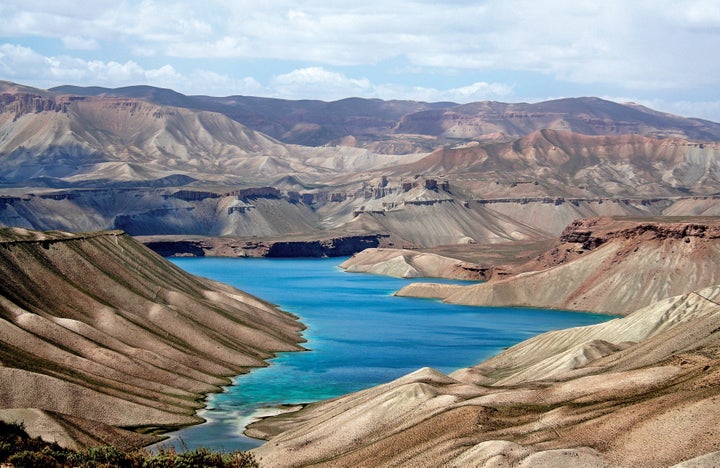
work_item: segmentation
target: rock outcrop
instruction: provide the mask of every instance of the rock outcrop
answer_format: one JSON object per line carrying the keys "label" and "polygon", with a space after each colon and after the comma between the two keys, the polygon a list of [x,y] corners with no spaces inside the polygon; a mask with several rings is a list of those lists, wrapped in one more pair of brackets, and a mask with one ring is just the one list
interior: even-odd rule
{"label": "rock outcrop", "polygon": [[472,286],[461,286],[414,284],[407,286],[396,294],[403,296],[432,297],[459,304],[501,306],[531,306],[624,315],[662,299],[688,291],[720,283],[720,270],[716,267],[720,262],[720,221],[716,218],[677,219],[651,221],[617,218],[594,218],[573,223],[563,233],[558,244],[549,251],[523,266],[513,268],[515,274]]}
{"label": "rock outcrop", "polygon": [[198,423],[197,410],[203,407],[203,396],[231,383],[228,378],[262,365],[277,352],[300,350],[302,326],[291,316],[254,297],[233,288],[187,274],[120,231],[80,234],[29,231],[18,229],[0,229],[0,353],[0,419],[26,421],[32,435],[41,435],[68,446],[103,443],[137,446],[157,440],[152,434],[160,429]]}
{"label": "rock outcrop", "polygon": [[[717,200],[720,189],[720,124],[662,114],[634,105],[623,105],[592,98],[563,100],[534,104],[479,103],[463,105],[348,100],[335,103],[297,102],[259,99],[191,97],[151,87],[130,87],[119,90],[62,88],[63,94],[0,82],[0,225],[75,231],[121,229],[133,235],[275,237],[290,234],[313,239],[327,238],[327,232],[358,235],[389,233],[413,245],[428,247],[467,242],[495,243],[555,236],[574,219],[601,216],[720,215]],[[264,129],[276,137],[309,144],[323,138],[353,146],[297,146],[266,135]],[[377,154],[368,148],[407,148],[408,154]]]}

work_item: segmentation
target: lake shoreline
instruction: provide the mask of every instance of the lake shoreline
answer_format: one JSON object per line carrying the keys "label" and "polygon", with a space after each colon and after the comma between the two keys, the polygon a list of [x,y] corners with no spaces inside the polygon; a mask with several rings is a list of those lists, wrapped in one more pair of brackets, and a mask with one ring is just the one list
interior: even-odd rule
{"label": "lake shoreline", "polygon": [[[384,383],[428,365],[449,372],[479,363],[509,346],[547,329],[564,327],[568,324],[596,323],[607,319],[593,314],[527,309],[504,310],[450,305],[421,299],[397,298],[392,294],[409,280],[363,274],[348,274],[337,266],[344,259],[245,259],[215,258],[172,258],[174,263],[187,271],[228,283],[274,304],[299,318],[307,327],[303,334],[309,352],[280,354],[269,361],[270,366],[253,370],[234,379],[235,384],[221,393],[209,395],[203,415],[210,421],[169,434],[171,442],[180,438],[192,447],[196,444],[224,449],[249,449],[260,443],[255,439],[242,448],[236,445],[246,423],[263,412],[282,404],[306,404],[351,393]],[[537,319],[546,316],[549,322],[538,327]],[[491,331],[485,327],[499,325],[500,329]]]}

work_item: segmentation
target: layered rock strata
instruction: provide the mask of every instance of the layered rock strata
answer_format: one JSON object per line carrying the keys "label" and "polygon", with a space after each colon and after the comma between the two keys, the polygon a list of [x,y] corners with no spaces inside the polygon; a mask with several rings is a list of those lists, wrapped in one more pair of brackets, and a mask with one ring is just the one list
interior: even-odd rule
{"label": "layered rock strata", "polygon": [[199,238],[185,238],[181,236],[141,236],[137,238],[151,249],[164,257],[201,256],[248,257],[331,257],[348,256],[366,249],[373,248],[383,245],[394,245],[390,235],[384,234],[375,235],[354,235],[340,236],[316,240],[265,240],[224,237],[216,238],[207,237]]}
{"label": "layered rock strata", "polygon": [[624,315],[662,299],[688,291],[720,283],[720,241],[720,220],[716,218],[685,218],[646,220],[623,218],[593,218],[572,223],[562,234],[557,245],[535,259],[519,267],[514,267],[514,275],[495,278],[483,284],[466,286],[411,284],[399,291],[397,295],[436,298],[453,303],[470,305],[543,307]]}
{"label": "layered rock strata", "polygon": [[362,251],[339,265],[348,272],[356,272],[376,274],[404,278],[430,277],[439,278],[447,278],[461,280],[485,280],[492,276],[493,268],[455,259],[440,255],[404,249],[371,248]]}

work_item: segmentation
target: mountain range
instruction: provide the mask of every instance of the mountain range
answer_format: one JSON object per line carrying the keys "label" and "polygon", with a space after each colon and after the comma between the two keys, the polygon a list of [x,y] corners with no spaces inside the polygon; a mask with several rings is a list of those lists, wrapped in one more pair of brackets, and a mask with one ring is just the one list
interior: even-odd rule
{"label": "mountain range", "polygon": [[401,245],[427,247],[447,244],[547,238],[559,234],[568,223],[580,217],[630,215],[639,216],[719,214],[713,199],[720,191],[718,160],[720,124],[662,113],[634,104],[620,104],[596,98],[572,98],[529,104],[486,102],[465,104],[349,99],[334,102],[285,100],[237,96],[225,97],[185,96],[174,91],[144,86],[114,89],[62,87],[44,91],[2,81],[0,97],[0,224],[35,229],[92,230],[121,228],[134,235],[167,235],[245,237],[319,238],[389,234]]}
{"label": "mountain range", "polygon": [[332,102],[307,100],[295,101],[244,96],[215,97],[205,96],[186,96],[171,90],[144,86],[134,86],[114,89],[98,87],[60,86],[49,90],[54,93],[82,96],[120,97],[144,100],[161,105],[220,113],[252,129],[266,134],[286,143],[310,146],[322,146],[352,143],[378,151],[394,154],[408,153],[409,148],[432,150],[444,143],[472,139],[514,139],[541,129],[562,130],[590,135],[639,134],[661,138],[674,137],[702,141],[716,141],[720,136],[720,125],[700,119],[690,119],[656,111],[633,103],[621,104],[593,97],[561,99],[537,103],[507,103],[488,101],[460,105],[450,102],[385,101],[377,99],[350,98]]}

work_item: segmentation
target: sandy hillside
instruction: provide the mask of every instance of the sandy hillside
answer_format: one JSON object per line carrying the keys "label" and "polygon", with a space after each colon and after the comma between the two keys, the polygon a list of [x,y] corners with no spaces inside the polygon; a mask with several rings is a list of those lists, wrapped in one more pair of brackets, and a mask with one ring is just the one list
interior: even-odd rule
{"label": "sandy hillside", "polygon": [[[269,440],[255,452],[261,462],[274,466],[357,466],[370,463],[374,466],[669,466],[712,466],[720,460],[720,436],[715,429],[720,422],[720,293],[717,252],[720,229],[717,218],[647,220],[598,218],[576,222],[567,228],[555,246],[525,264],[512,266],[513,276],[467,287],[432,284],[410,288],[432,297],[457,297],[486,289],[509,302],[520,299],[567,306],[569,296],[584,300],[582,309],[623,312],[624,316],[596,325],[553,331],[531,338],[478,365],[445,375],[427,367],[390,383],[331,400],[311,404],[298,411],[262,420],[248,427],[248,434]],[[373,251],[368,258],[378,259],[380,252]]]}

